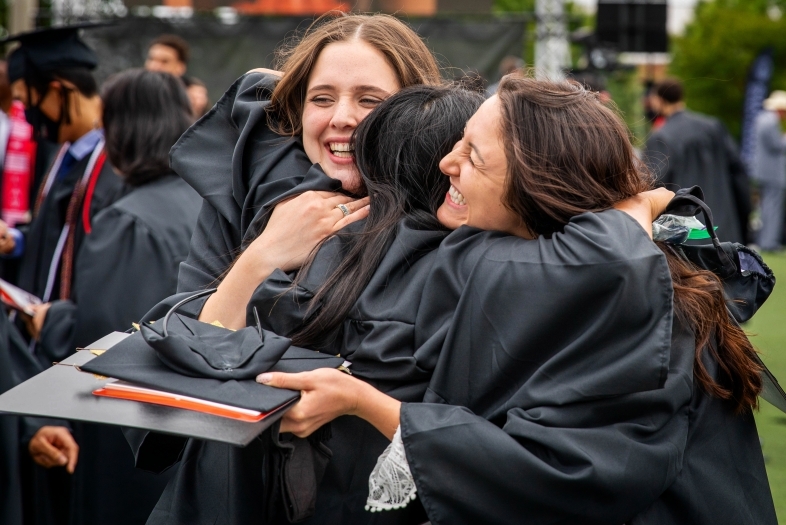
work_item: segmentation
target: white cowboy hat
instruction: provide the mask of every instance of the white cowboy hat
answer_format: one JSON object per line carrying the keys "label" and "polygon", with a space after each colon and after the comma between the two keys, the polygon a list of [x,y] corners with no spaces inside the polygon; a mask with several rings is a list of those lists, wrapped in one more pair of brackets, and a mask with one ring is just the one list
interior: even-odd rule
{"label": "white cowboy hat", "polygon": [[772,111],[782,110],[786,111],[786,91],[776,90],[771,93],[770,97],[764,100],[763,105],[764,109]]}

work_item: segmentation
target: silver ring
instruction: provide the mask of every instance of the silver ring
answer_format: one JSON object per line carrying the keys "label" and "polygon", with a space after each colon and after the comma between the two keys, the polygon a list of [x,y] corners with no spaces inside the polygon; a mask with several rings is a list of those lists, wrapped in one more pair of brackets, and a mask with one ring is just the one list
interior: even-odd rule
{"label": "silver ring", "polygon": [[339,209],[343,214],[345,217],[350,215],[351,212],[349,208],[344,204],[337,204],[335,207]]}

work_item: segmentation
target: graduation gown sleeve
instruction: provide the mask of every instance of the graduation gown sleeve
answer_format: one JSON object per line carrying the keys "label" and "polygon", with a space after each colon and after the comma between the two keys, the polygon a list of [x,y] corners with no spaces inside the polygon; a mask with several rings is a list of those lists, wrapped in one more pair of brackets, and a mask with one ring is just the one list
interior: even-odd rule
{"label": "graduation gown sleeve", "polygon": [[[0,494],[0,522],[9,525],[22,525],[22,503],[19,452],[20,448],[19,439],[19,417],[10,415],[1,415],[0,420],[0,484],[3,488]],[[24,351],[24,342],[19,334],[15,334],[16,328],[8,319],[5,311],[0,311],[0,393],[3,393],[17,385],[20,381],[14,372],[14,365],[12,356],[15,352]],[[23,345],[15,348],[14,345]]]}
{"label": "graduation gown sleeve", "polygon": [[[761,446],[752,411],[749,407],[737,415],[733,403],[708,395],[699,384],[694,382],[690,403],[687,410],[689,423],[681,470],[677,478],[654,503],[626,523],[630,525],[685,525],[727,523],[750,525],[774,525],[778,522],[767,477]],[[694,335],[676,315],[673,324],[672,347],[673,359],[693,359],[695,344]],[[721,383],[725,382],[719,363],[706,350],[701,357],[710,376]],[[717,345],[717,339],[710,344]]]}
{"label": "graduation gown sleeve", "polygon": [[176,176],[169,176],[139,188],[95,217],[91,234],[87,235],[77,255],[74,277],[74,301],[59,301],[50,309],[41,335],[42,347],[54,361],[73,353],[76,347],[88,344],[112,331],[129,329],[154,304],[175,290],[178,267],[185,257],[191,232],[196,219],[199,196]]}
{"label": "graduation gown sleeve", "polygon": [[691,355],[680,360],[670,355],[672,288],[665,257],[630,216],[612,209],[602,213],[580,215],[551,239],[524,241],[506,236],[485,249],[468,278],[424,403],[405,403],[401,410],[401,432],[408,462],[417,486],[417,494],[433,524],[492,523],[622,523],[656,499],[678,474],[687,427],[686,404],[690,398],[692,379]]}

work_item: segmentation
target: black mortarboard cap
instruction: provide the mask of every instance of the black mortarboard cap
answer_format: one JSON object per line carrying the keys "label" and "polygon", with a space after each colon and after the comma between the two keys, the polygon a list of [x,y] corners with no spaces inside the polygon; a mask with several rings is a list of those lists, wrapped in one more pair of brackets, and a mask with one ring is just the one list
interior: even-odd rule
{"label": "black mortarboard cap", "polygon": [[38,72],[45,72],[63,68],[83,67],[89,69],[93,69],[98,65],[97,54],[79,37],[79,30],[84,29],[105,26],[106,23],[88,22],[66,26],[42,28],[10,36],[0,41],[0,43],[19,42],[20,46],[12,52],[8,59],[8,75],[10,83],[24,77],[30,70]]}

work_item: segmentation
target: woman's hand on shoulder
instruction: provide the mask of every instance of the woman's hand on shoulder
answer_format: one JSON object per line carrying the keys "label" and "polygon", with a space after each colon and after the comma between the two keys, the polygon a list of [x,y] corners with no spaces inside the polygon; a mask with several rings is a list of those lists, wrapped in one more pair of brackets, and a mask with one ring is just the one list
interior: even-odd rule
{"label": "woman's hand on shoulder", "polygon": [[352,223],[367,217],[369,212],[369,198],[356,199],[332,192],[310,191],[280,203],[276,206],[263,233],[255,239],[241,257],[252,258],[264,258],[267,266],[288,271],[299,268],[314,248],[322,241]]}
{"label": "woman's hand on shoulder", "polygon": [[660,215],[664,212],[669,203],[675,195],[675,193],[665,188],[658,188],[652,190],[646,191],[619,202],[613,206],[616,209],[625,212],[632,216],[652,238],[652,222]]}

